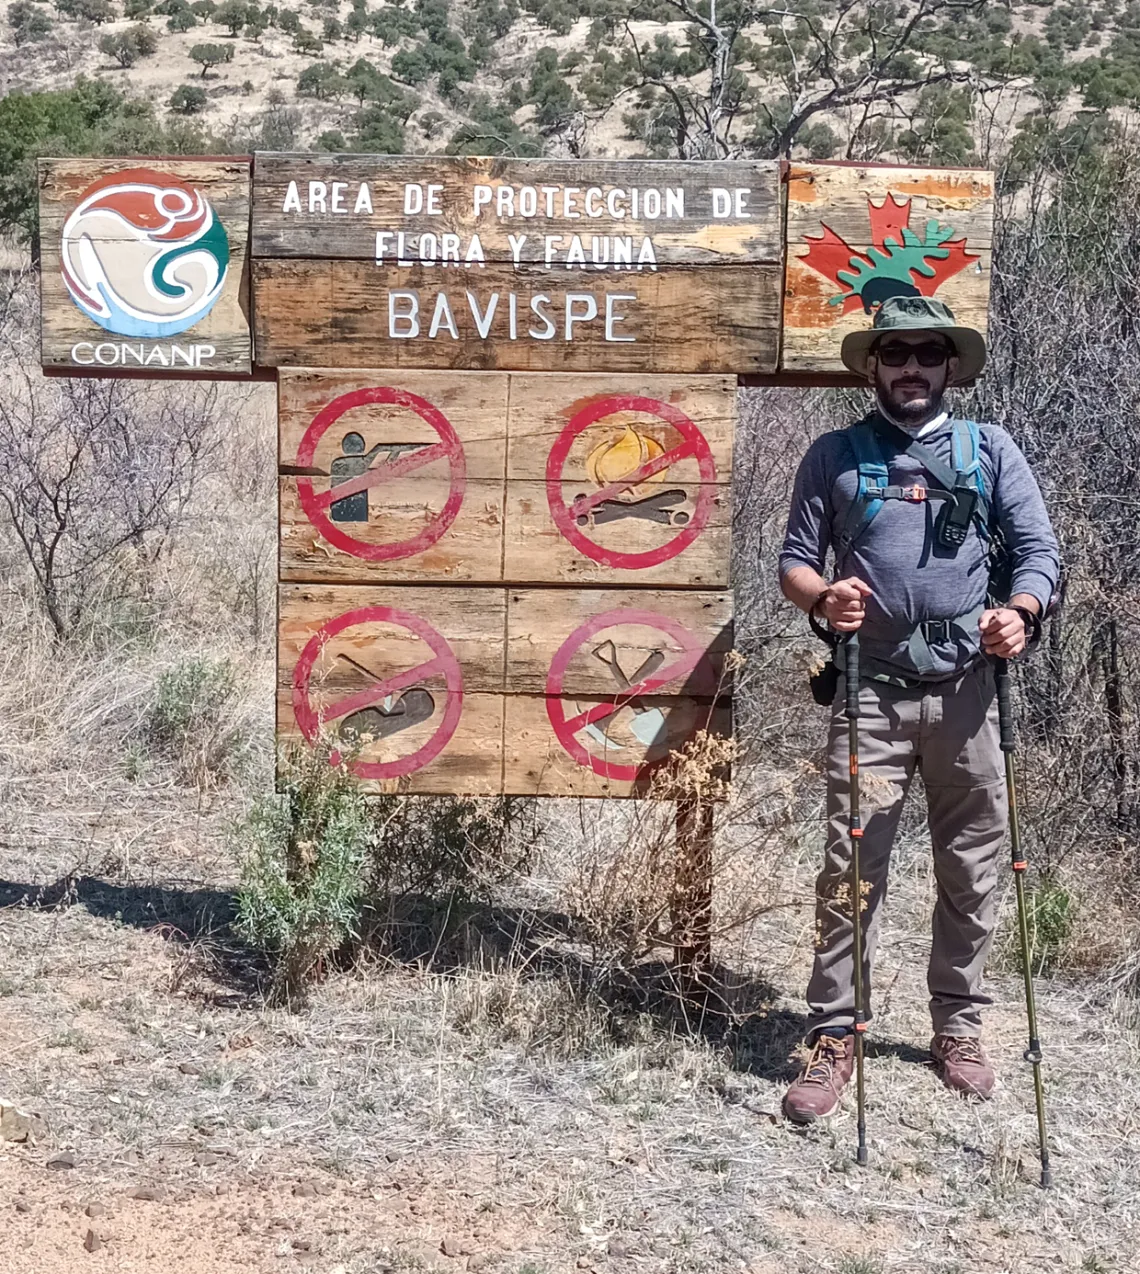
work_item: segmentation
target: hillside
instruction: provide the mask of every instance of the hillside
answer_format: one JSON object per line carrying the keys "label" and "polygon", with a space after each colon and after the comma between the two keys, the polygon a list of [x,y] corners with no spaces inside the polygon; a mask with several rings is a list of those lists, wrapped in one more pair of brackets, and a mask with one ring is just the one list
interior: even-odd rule
{"label": "hillside", "polygon": [[13,0],[0,36],[0,90],[7,94],[66,90],[87,79],[133,99],[136,136],[151,111],[169,147],[353,149],[411,153],[448,149],[466,152],[600,156],[721,154],[904,159],[941,163],[996,162],[1027,129],[1134,104],[1140,92],[1140,7],[1107,0],[1095,5],[914,0],[890,10],[818,0],[773,11],[746,3],[695,6],[695,0],[523,0],[415,0],[407,5],[315,0],[301,5],[200,0]]}

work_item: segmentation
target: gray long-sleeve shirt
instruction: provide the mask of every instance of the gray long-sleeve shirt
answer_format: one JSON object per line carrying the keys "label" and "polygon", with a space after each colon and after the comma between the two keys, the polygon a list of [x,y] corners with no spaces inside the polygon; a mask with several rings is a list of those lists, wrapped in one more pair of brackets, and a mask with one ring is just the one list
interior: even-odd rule
{"label": "gray long-sleeve shirt", "polygon": [[[955,619],[984,605],[988,580],[988,545],[973,526],[956,554],[936,543],[932,529],[941,503],[887,500],[851,549],[836,564],[836,578],[858,576],[872,589],[859,639],[864,658],[906,677],[940,681],[961,671],[978,658],[981,636],[971,625],[943,640],[929,642],[934,668],[923,672],[916,668],[907,641],[916,624],[924,620]],[[1060,568],[1057,543],[1038,486],[1022,452],[1003,428],[990,424],[979,425],[979,451],[986,497],[1003,534],[1013,565],[1011,594],[1026,593],[1037,599],[1043,612],[1057,589]],[[857,461],[845,430],[827,433],[812,444],[799,465],[779,568],[781,577],[796,566],[808,566],[823,575],[829,550],[836,550],[858,487]],[[892,485],[933,485],[917,460],[883,446]],[[921,439],[923,444],[951,466],[952,429],[949,419]]]}

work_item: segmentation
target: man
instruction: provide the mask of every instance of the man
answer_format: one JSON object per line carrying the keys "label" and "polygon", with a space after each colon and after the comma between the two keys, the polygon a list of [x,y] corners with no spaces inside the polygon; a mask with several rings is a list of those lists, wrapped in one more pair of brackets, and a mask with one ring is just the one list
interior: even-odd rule
{"label": "man", "polygon": [[[986,361],[981,334],[956,324],[949,308],[932,297],[889,298],[878,310],[871,329],[848,335],[842,345],[842,361],[875,389],[876,408],[862,423],[820,437],[807,451],[797,475],[780,567],[783,594],[833,633],[841,667],[844,635],[858,631],[861,662],[859,738],[861,771],[872,778],[861,855],[865,933],[863,985],[868,989],[892,843],[915,770],[925,786],[937,890],[928,978],[933,1034],[931,1052],[948,1087],[983,1099],[992,1093],[995,1074],[981,1046],[982,972],[994,935],[998,858],[1008,819],[992,660],[1015,658],[1035,636],[1060,577],[1058,551],[1038,487],[1021,451],[1002,428],[951,420],[942,404],[946,388],[976,377]],[[828,829],[824,865],[817,882],[817,952],[808,991],[810,1057],[784,1098],[785,1115],[804,1124],[834,1112],[854,1067],[854,1014],[847,741],[843,686],[833,700],[828,756]],[[997,536],[1012,569],[1008,603],[988,605],[991,548]],[[823,577],[829,550],[835,554],[834,579]]]}

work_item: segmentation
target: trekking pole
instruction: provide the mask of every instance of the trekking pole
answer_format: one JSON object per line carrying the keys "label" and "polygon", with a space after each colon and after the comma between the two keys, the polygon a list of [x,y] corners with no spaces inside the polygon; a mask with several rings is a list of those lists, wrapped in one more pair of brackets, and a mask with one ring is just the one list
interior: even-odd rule
{"label": "trekking pole", "polygon": [[1048,1148],[1041,1067],[1042,1053],[1038,1035],[1031,969],[1031,958],[1024,884],[1027,861],[1021,849],[1013,758],[1015,745],[1010,694],[1009,666],[1005,659],[997,658],[994,662],[999,714],[1000,747],[1004,755],[1012,855],[1012,868],[1014,874],[1029,1034],[1029,1045],[1023,1056],[1032,1065],[1036,1104],[1041,1166],[1041,1187],[1049,1188],[1052,1182]]}
{"label": "trekking pole", "polygon": [[863,832],[860,813],[858,741],[859,695],[859,649],[858,632],[850,632],[845,643],[845,681],[850,760],[849,769],[849,828],[851,840],[851,890],[853,923],[854,989],[854,1047],[856,1071],[857,1135],[857,1162],[861,1167],[867,1165],[864,1088],[864,1039],[866,1024],[864,1007],[862,901],[860,861],[860,849]]}

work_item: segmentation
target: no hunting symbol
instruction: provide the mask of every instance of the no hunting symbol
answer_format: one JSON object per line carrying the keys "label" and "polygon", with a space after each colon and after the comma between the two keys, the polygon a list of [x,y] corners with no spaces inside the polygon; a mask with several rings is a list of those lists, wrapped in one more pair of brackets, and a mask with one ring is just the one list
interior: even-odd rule
{"label": "no hunting symbol", "polygon": [[[547,497],[551,515],[561,534],[583,555],[605,566],[635,570],[656,566],[679,555],[700,536],[709,521],[715,496],[716,468],[709,445],[699,428],[678,408],[660,400],[628,394],[600,396],[580,407],[565,426],[549,454],[546,472]],[[630,539],[640,545],[650,540],[651,547],[630,549]]]}
{"label": "no hunting symbol", "polygon": [[[460,510],[466,487],[466,464],[462,442],[443,413],[427,400],[409,391],[383,386],[350,391],[331,401],[316,415],[303,436],[297,453],[298,495],[304,512],[326,541],[345,552],[370,561],[389,561],[413,556],[432,546],[446,533]],[[442,506],[414,536],[388,543],[363,533],[377,521],[378,508],[373,506],[372,491],[379,498],[388,484],[440,461],[448,465],[448,494]],[[378,405],[407,408],[433,431],[437,440],[431,443],[371,437],[349,426],[337,441],[338,454],[327,464],[328,489],[317,491],[313,476],[326,474],[326,470],[315,466],[318,448],[327,433],[352,409]]]}

